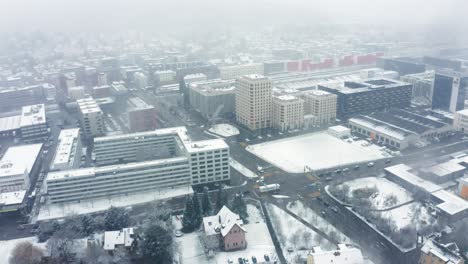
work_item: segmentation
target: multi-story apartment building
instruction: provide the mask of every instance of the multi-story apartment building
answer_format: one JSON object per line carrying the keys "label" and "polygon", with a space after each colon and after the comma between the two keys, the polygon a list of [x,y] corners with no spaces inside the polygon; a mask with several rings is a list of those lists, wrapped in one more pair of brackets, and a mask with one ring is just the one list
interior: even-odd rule
{"label": "multi-story apartment building", "polygon": [[432,96],[432,109],[440,109],[445,111],[454,112],[464,109],[464,104],[466,89],[468,89],[468,75],[465,75],[458,72],[450,71],[445,71],[440,70],[435,73]]}
{"label": "multi-story apartment building", "polygon": [[204,82],[198,82],[189,84],[189,98],[191,107],[198,111],[204,117],[208,119],[215,117],[215,115],[219,116],[227,114],[233,114],[235,111],[235,82],[232,80],[221,80],[217,79]]}
{"label": "multi-story apartment building", "polygon": [[[185,127],[176,127],[146,132],[99,138],[95,139],[96,162],[100,167],[64,171],[49,173],[46,179],[47,191],[52,203],[77,201],[86,199],[138,192],[144,190],[173,187],[181,185],[194,185],[226,181],[230,180],[229,155],[229,146],[221,139],[216,139],[192,142],[188,136]],[[154,152],[145,157],[139,155],[147,150],[153,151],[155,149],[167,149],[161,153]],[[119,164],[107,165],[118,162]]]}
{"label": "multi-story apartment building", "polygon": [[157,125],[157,120],[156,109],[152,106],[148,104],[138,97],[132,97],[127,100],[127,111],[129,128],[131,132],[139,132],[151,130],[156,129]]}
{"label": "multi-story apartment building", "polygon": [[171,70],[165,70],[163,71],[158,71],[154,72],[154,75],[155,79],[159,81],[159,83],[165,83],[174,82],[176,77],[176,72],[175,72]]}
{"label": "multi-story apartment building", "polygon": [[402,108],[409,107],[411,103],[412,85],[404,82],[387,79],[371,79],[357,82],[355,81],[349,81],[334,83],[330,83],[318,85],[319,90],[320,89],[337,95],[337,117],[340,119],[347,119],[358,114],[363,114],[383,110],[387,108],[394,107]]}
{"label": "multi-story apartment building", "polygon": [[283,95],[279,96],[273,97],[272,106],[272,123],[274,127],[282,131],[293,129],[303,128],[304,122],[304,101],[297,97],[289,95]]}
{"label": "multi-story apartment building", "polygon": [[220,78],[223,79],[235,79],[244,75],[263,75],[264,73],[264,67],[263,63],[249,63],[251,64],[246,64],[229,66],[225,66],[219,67],[220,74]]}
{"label": "multi-story apartment building", "polygon": [[42,148],[42,144],[32,144],[30,145],[25,145],[10,147],[5,153],[0,161],[0,193],[24,190],[29,190],[31,175],[36,174],[41,166],[40,152]]}
{"label": "multi-story apartment building", "polygon": [[104,124],[103,113],[99,106],[93,98],[87,98],[83,99],[77,100],[80,116],[80,120],[83,131],[86,138],[90,139],[97,136],[102,136],[104,133]]}
{"label": "multi-story apartment building", "polygon": [[39,139],[46,138],[48,134],[48,129],[46,121],[45,108],[44,104],[25,106],[22,108],[22,112],[20,126],[21,135],[22,139],[27,141]]}
{"label": "multi-story apartment building", "polygon": [[272,82],[267,78],[261,75],[257,75],[245,75],[236,80],[236,118],[237,122],[251,130],[257,130],[271,127],[272,97]]}
{"label": "multi-story apartment building", "polygon": [[325,91],[319,90],[311,90],[303,93],[304,105],[304,114],[313,116],[311,119],[314,125],[318,125],[330,123],[335,121],[336,117],[337,107],[337,95]]}
{"label": "multi-story apartment building", "polygon": [[80,165],[82,153],[82,146],[80,136],[80,128],[72,128],[70,129],[65,129],[60,132],[54,157],[51,163],[50,170],[65,170],[78,168]]}
{"label": "multi-story apartment building", "polygon": [[45,99],[43,87],[42,85],[34,85],[30,86],[18,88],[14,87],[8,88],[0,88],[0,110],[8,110],[22,107],[23,106],[41,103],[43,103]]}

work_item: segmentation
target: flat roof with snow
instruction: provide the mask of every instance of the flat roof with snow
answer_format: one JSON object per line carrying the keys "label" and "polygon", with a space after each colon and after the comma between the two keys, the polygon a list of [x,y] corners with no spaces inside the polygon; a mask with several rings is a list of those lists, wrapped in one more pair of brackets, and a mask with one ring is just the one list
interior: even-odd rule
{"label": "flat roof with snow", "polygon": [[44,124],[46,123],[45,110],[45,105],[43,104],[36,104],[38,105],[34,105],[24,106],[22,109],[21,121],[20,126],[22,127],[35,125]]}
{"label": "flat roof with snow", "polygon": [[21,204],[23,203],[26,194],[26,190],[21,190],[23,191],[18,191],[10,192],[0,193],[0,206],[9,206]]}
{"label": "flat roof with snow", "polygon": [[0,132],[5,132],[19,129],[20,128],[21,120],[21,116],[19,115],[15,116],[12,116],[8,117],[0,118]]}
{"label": "flat roof with snow", "polygon": [[434,192],[442,189],[442,187],[429,181],[427,181],[409,171],[413,169],[412,168],[405,164],[399,164],[385,168],[385,172],[386,171],[390,173],[394,176],[413,186],[418,187],[424,190],[429,193],[433,193]]}
{"label": "flat roof with snow", "polygon": [[81,99],[77,100],[78,106],[83,114],[92,113],[102,112],[100,107],[99,106],[93,98],[84,98],[86,99]]}
{"label": "flat roof with snow", "polygon": [[53,161],[51,167],[52,168],[59,164],[69,163],[73,159],[73,155],[72,151],[74,147],[76,147],[78,140],[80,128],[72,128],[70,129],[65,129],[60,132],[58,139],[58,143]]}
{"label": "flat roof with snow", "polygon": [[426,169],[425,171],[430,172],[437,176],[442,177],[454,173],[463,171],[467,168],[453,161],[449,161],[447,162],[435,165]]}
{"label": "flat roof with snow", "polygon": [[29,173],[32,169],[40,153],[41,147],[42,149],[42,144],[32,144],[28,145],[15,146],[8,148],[0,162],[0,177],[5,177],[10,175],[14,175],[21,174],[25,172]]}
{"label": "flat roof with snow", "polygon": [[433,193],[431,194],[435,197],[443,201],[439,204],[436,206],[441,210],[445,212],[450,215],[452,215],[463,212],[463,211],[468,210],[468,201],[467,201],[460,197],[456,195],[445,190],[440,190]]}

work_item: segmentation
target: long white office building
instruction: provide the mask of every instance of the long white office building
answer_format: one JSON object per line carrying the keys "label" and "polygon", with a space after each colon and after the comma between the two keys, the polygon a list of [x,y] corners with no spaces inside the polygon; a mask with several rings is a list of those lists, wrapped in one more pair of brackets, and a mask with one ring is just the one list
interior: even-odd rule
{"label": "long white office building", "polygon": [[29,145],[14,146],[9,148],[8,149],[0,161],[0,193],[17,191],[28,190],[30,186],[30,180],[31,174],[35,174],[40,166],[40,152],[42,148],[42,144],[33,144]]}
{"label": "long white office building", "polygon": [[54,203],[69,202],[78,202],[82,200],[117,195],[124,195],[146,190],[164,189],[184,185],[194,185],[225,181],[230,180],[229,155],[229,146],[221,139],[215,139],[192,142],[188,136],[185,127],[175,127],[146,132],[114,136],[95,138],[95,150],[97,167],[48,173],[46,184],[50,202]]}

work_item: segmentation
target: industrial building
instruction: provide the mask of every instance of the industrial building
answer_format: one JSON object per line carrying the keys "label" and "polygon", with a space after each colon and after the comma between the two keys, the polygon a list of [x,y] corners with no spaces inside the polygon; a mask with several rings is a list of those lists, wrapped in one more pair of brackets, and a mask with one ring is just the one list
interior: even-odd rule
{"label": "industrial building", "polygon": [[340,119],[347,119],[359,114],[364,114],[392,107],[398,107],[400,108],[409,107],[411,103],[412,85],[404,82],[387,79],[368,79],[370,80],[358,81],[348,81],[335,83],[319,84],[317,88],[337,95],[337,117]]}
{"label": "industrial building", "polygon": [[50,166],[50,171],[61,170],[77,169],[80,165],[82,153],[82,146],[79,128],[63,129],[59,135],[57,145],[54,156]]}
{"label": "industrial building", "polygon": [[189,83],[189,98],[191,107],[200,113],[204,118],[208,119],[229,114],[234,114],[235,110],[235,80],[221,80],[217,79],[203,82]]}
{"label": "industrial building", "polygon": [[[48,174],[46,180],[47,192],[52,203],[80,201],[86,199],[126,194],[148,190],[163,188],[169,188],[177,186],[190,184],[194,185],[218,182],[229,181],[230,177],[229,158],[229,146],[221,139],[216,139],[192,142],[188,136],[186,127],[176,127],[146,132],[99,138],[95,139],[96,162],[100,167],[54,172]],[[157,150],[145,156],[140,155],[148,150]],[[101,166],[113,163],[119,164]]]}
{"label": "industrial building", "polygon": [[367,115],[359,115],[348,120],[349,126],[353,132],[369,137],[372,140],[385,145],[399,149],[404,149],[412,145],[427,144],[434,140],[437,141],[441,138],[448,136],[453,130],[452,126],[444,123],[403,109],[392,108],[387,111],[377,112]]}
{"label": "industrial building", "polygon": [[9,110],[18,108],[24,106],[42,103],[45,102],[45,97],[43,87],[42,85],[32,85],[34,86],[19,87],[21,88],[16,87],[4,88],[0,87],[0,110]]}
{"label": "industrial building", "polygon": [[42,104],[26,106],[22,108],[20,127],[21,136],[24,141],[30,141],[34,140],[47,138],[48,134],[48,129],[46,119],[45,110],[45,106],[46,105]]}

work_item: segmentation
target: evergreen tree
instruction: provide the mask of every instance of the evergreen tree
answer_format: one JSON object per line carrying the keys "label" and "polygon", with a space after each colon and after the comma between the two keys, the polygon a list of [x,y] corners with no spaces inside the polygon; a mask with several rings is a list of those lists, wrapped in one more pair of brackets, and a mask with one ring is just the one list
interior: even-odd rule
{"label": "evergreen tree", "polygon": [[114,231],[119,230],[123,228],[128,227],[130,219],[128,213],[122,208],[111,207],[106,213],[105,216],[105,227],[106,231]]}
{"label": "evergreen tree", "polygon": [[204,187],[203,191],[201,204],[202,208],[202,212],[204,216],[209,216],[211,213],[212,208],[211,207],[211,203],[209,199],[208,187]]}
{"label": "evergreen tree", "polygon": [[221,208],[228,205],[228,200],[227,195],[223,188],[223,186],[220,186],[217,193],[216,208],[216,213],[218,213]]}
{"label": "evergreen tree", "polygon": [[248,213],[247,212],[247,208],[245,202],[240,193],[239,193],[237,194],[236,194],[232,202],[232,204],[230,208],[233,212],[239,215],[241,219],[245,222],[247,222]]}
{"label": "evergreen tree", "polygon": [[173,239],[171,235],[167,230],[162,227],[158,225],[152,225],[144,230],[142,243],[141,244],[141,253],[144,263],[161,264],[171,264],[173,256],[172,249]]}
{"label": "evergreen tree", "polygon": [[194,212],[193,217],[193,223],[194,229],[198,229],[203,220],[202,217],[202,212],[200,202],[197,194],[194,194],[192,197],[193,211]]}
{"label": "evergreen tree", "polygon": [[194,211],[193,200],[189,197],[187,197],[184,211],[182,221],[182,231],[188,233],[188,232],[192,232],[194,229]]}
{"label": "evergreen tree", "polygon": [[88,215],[82,215],[81,218],[81,231],[82,235],[87,236],[91,235],[95,230],[95,226],[94,218]]}

